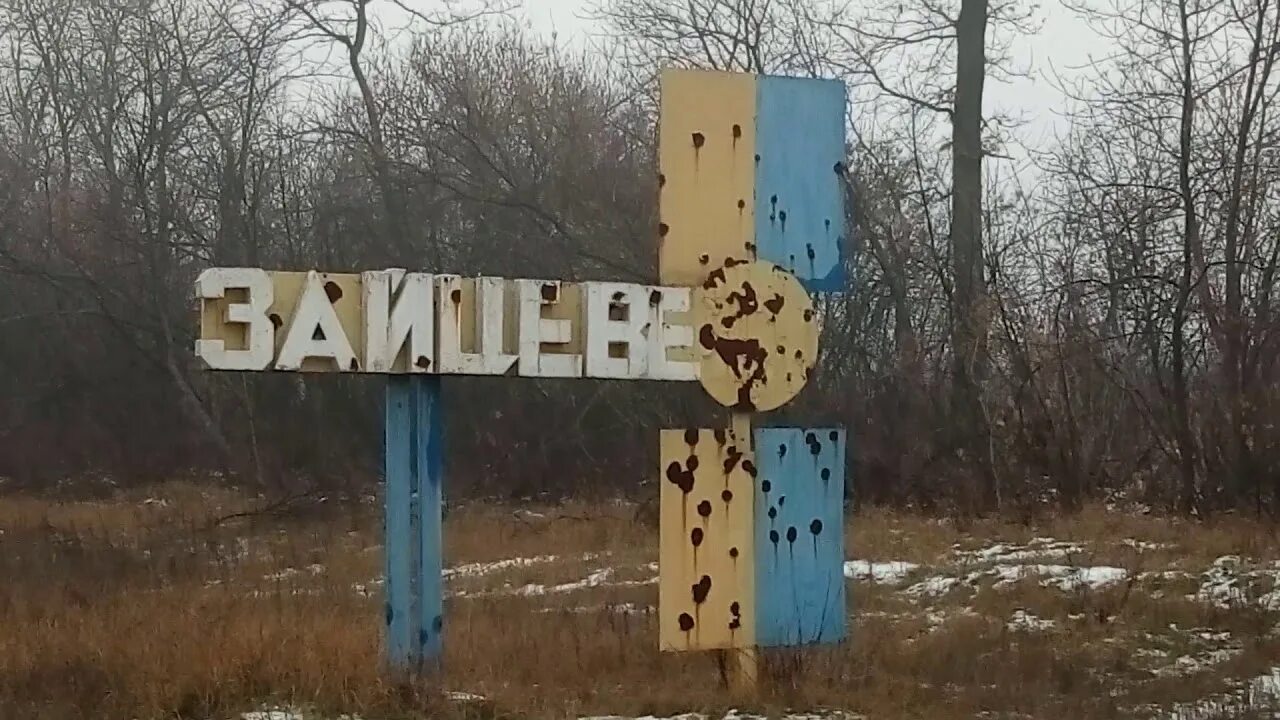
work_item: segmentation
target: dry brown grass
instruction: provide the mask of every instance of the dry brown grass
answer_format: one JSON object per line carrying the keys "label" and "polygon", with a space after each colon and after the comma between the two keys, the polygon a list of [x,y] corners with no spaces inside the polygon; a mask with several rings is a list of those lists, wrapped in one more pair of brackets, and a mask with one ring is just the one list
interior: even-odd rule
{"label": "dry brown grass", "polygon": [[[750,705],[763,710],[843,708],[875,718],[969,718],[986,711],[1001,717],[1086,718],[1131,717],[1134,706],[1200,698],[1280,662],[1280,643],[1268,634],[1276,613],[1255,609],[1224,610],[1184,598],[1196,582],[1181,579],[1062,593],[1027,580],[999,590],[986,583],[939,598],[909,599],[896,588],[863,583],[853,586],[851,641],[837,648],[770,655],[771,681],[757,699],[735,698],[722,688],[717,664],[710,655],[667,656],[656,651],[655,585],[638,584],[525,597],[509,592],[528,583],[551,585],[579,580],[595,570],[613,566],[616,580],[644,581],[656,556],[656,532],[633,521],[634,510],[625,506],[532,508],[545,517],[517,517],[510,507],[471,505],[451,513],[446,530],[448,564],[550,555],[559,559],[472,577],[454,577],[448,587],[468,594],[447,599],[446,674],[427,683],[404,682],[381,671],[380,507],[371,501],[352,507],[320,507],[288,519],[251,516],[214,526],[213,519],[254,507],[252,500],[228,491],[175,484],[93,502],[59,502],[37,497],[0,497],[0,718],[54,720],[234,718],[242,711],[275,704],[310,708],[319,718],[354,712],[367,720],[415,717],[504,717],[565,718],[588,714],[659,714]],[[937,568],[952,562],[953,547],[970,548],[1046,535],[1090,542],[1087,563],[1106,562],[1136,571],[1174,567],[1199,570],[1221,554],[1241,554],[1268,561],[1280,557],[1280,545],[1268,528],[1241,520],[1205,524],[1119,515],[1094,508],[1036,527],[990,520],[961,527],[955,523],[879,510],[864,512],[850,523],[849,554],[864,559],[910,561]],[[1153,676],[1138,648],[1160,648],[1172,657],[1202,650],[1169,625],[1231,633],[1241,651],[1208,671],[1180,677]],[[1019,610],[1056,623],[1039,633],[1011,630],[1006,621]],[[450,703],[432,689],[483,694],[484,703]],[[1138,554],[1124,539],[1171,544]],[[639,611],[622,614],[606,606],[628,602]]]}

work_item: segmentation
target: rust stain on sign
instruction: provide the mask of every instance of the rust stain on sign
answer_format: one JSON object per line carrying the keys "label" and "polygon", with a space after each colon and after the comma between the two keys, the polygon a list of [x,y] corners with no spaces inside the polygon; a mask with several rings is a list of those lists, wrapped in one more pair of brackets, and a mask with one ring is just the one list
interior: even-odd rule
{"label": "rust stain on sign", "polygon": [[752,457],[750,432],[690,429],[661,431],[661,444],[659,625],[661,650],[674,651],[748,647],[755,644],[755,623],[750,620],[754,613],[753,478],[736,458]]}
{"label": "rust stain on sign", "polygon": [[804,386],[817,355],[818,329],[811,299],[796,277],[772,263],[754,262],[733,265],[714,271],[695,293],[694,324],[702,357],[700,379],[705,389],[721,404],[743,412],[760,412],[774,409],[793,398]]}

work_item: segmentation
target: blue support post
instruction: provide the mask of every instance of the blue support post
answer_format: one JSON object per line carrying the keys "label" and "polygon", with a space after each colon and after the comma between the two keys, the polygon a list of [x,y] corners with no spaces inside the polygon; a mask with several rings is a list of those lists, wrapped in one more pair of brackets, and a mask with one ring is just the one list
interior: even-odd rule
{"label": "blue support post", "polygon": [[442,653],[443,607],[442,572],[442,514],[443,440],[442,414],[439,375],[411,377],[417,408],[417,466],[419,470],[418,534],[419,554],[418,659],[423,666],[438,666]]}
{"label": "blue support post", "polygon": [[440,380],[438,376],[398,375],[387,378],[385,418],[385,526],[387,661],[397,670],[415,670],[438,665],[441,652],[442,608],[441,506],[442,460],[442,429],[440,419]]}

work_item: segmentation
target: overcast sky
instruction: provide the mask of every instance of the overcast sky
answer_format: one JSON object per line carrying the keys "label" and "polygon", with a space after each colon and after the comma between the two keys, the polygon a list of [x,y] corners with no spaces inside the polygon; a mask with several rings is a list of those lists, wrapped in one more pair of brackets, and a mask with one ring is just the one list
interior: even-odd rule
{"label": "overcast sky", "polygon": [[[1073,68],[1079,68],[1110,52],[1107,43],[1096,36],[1082,20],[1059,0],[1047,0],[1034,11],[1034,23],[1038,29],[1036,33],[1019,37],[1011,52],[1015,67],[1028,70],[1028,76],[1016,78],[1009,82],[988,81],[984,105],[986,113],[1003,112],[1025,119],[1026,124],[1017,131],[1017,139],[1031,148],[1044,148],[1052,141],[1054,134],[1065,131],[1065,123],[1059,118],[1066,100],[1056,86],[1055,76],[1071,76]],[[524,0],[516,12],[537,32],[548,36],[554,32],[560,42],[571,45],[585,44],[597,29],[586,17],[592,0]],[[404,15],[391,3],[375,3],[373,7],[381,6],[380,18],[386,30],[391,31],[404,24]],[[435,0],[405,0],[415,6],[427,6]],[[1014,156],[1022,156],[1015,148]]]}

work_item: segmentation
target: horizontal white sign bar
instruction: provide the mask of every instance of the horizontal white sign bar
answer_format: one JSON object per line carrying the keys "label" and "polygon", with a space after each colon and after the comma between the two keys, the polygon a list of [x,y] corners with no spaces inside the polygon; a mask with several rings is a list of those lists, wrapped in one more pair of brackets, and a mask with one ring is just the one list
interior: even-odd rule
{"label": "horizontal white sign bar", "polygon": [[269,271],[257,268],[221,267],[204,270],[195,284],[200,305],[200,331],[194,351],[213,370],[503,375],[692,381],[699,378],[699,362],[692,346],[691,289],[611,282],[563,283],[559,281],[417,273],[394,269],[353,274]]}

